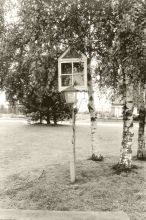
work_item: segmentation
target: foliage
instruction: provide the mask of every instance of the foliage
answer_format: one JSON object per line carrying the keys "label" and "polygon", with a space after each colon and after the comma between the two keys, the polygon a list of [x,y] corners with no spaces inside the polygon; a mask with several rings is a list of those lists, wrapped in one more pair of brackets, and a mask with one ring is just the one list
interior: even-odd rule
{"label": "foliage", "polygon": [[111,93],[109,97],[115,96],[123,94],[123,81],[125,73],[127,73],[136,86],[140,79],[145,79],[145,45],[146,23],[145,19],[146,11],[146,6],[145,1],[139,0],[120,1],[104,0],[79,0],[75,1],[59,0],[38,0],[30,1],[20,0],[17,4],[17,15],[18,19],[8,23],[5,32],[5,41],[3,45],[5,49],[5,53],[1,52],[1,70],[3,86],[5,88],[8,100],[20,102],[27,107],[35,104],[36,108],[42,108],[38,111],[44,111],[43,101],[44,97],[50,98],[53,94],[57,94],[57,59],[68,46],[74,49],[79,50],[86,54],[88,58],[88,64],[93,59],[98,60],[97,65],[95,70],[91,72],[91,67],[89,72],[92,77],[99,75],[100,79],[94,83],[99,83],[106,94],[107,88],[111,88]]}
{"label": "foliage", "polygon": [[[65,106],[63,108],[64,102],[60,98],[57,89],[57,82],[58,74],[57,70],[58,66],[57,59],[61,55],[62,51],[59,46],[56,45],[55,41],[53,41],[54,37],[53,35],[54,29],[53,19],[50,18],[51,9],[45,5],[44,5],[43,1],[32,1],[27,1],[21,0],[19,3],[19,8],[17,12],[19,19],[15,22],[9,25],[6,33],[7,37],[5,40],[7,44],[6,49],[5,57],[8,61],[8,70],[5,78],[4,87],[6,91],[7,99],[14,103],[18,101],[25,106],[25,112],[40,112],[43,116],[45,115],[51,119],[53,114],[54,121],[56,123],[58,119],[62,119],[70,116],[69,112],[69,108]],[[46,104],[44,100],[50,100],[50,103],[46,102]],[[65,110],[67,112],[65,115]],[[60,114],[60,117],[57,115]]]}
{"label": "foliage", "polygon": [[141,0],[137,1],[133,0],[127,1],[125,0],[119,1],[118,0],[113,3],[112,8],[112,15],[109,19],[114,28],[114,35],[112,40],[112,44],[109,51],[106,51],[107,55],[102,57],[101,56],[100,64],[97,71],[99,71],[100,77],[100,81],[101,85],[105,85],[114,88],[114,96],[124,94],[124,89],[123,82],[126,74],[130,79],[129,83],[134,83],[135,87],[134,96],[135,94],[135,102],[137,102],[138,98],[137,96],[138,94],[137,90],[138,84],[140,80],[144,80],[145,76],[144,68],[145,62],[145,34],[146,22],[145,18],[146,12],[146,6],[145,2]]}
{"label": "foliage", "polygon": [[[48,1],[38,0],[30,1],[20,0],[17,9],[17,15],[18,19],[8,25],[6,33],[6,48],[5,58],[7,61],[7,73],[4,82],[4,87],[6,91],[7,99],[13,102],[19,101],[22,104],[28,106],[28,101],[30,106],[35,104],[36,108],[43,108],[43,100],[46,96],[50,97],[57,92],[57,60],[58,58],[64,50],[66,46],[70,46],[75,49],[80,50],[87,55],[90,64],[93,57],[96,58],[103,54],[103,52],[111,43],[111,37],[113,34],[111,27],[105,25],[111,10],[110,7],[110,1],[105,2],[104,0],[99,1],[93,0],[91,2],[80,0],[76,2],[72,1]],[[38,111],[44,111],[42,109]]]}
{"label": "foliage", "polygon": [[32,113],[31,115],[31,119],[29,120],[36,121],[40,120],[41,123],[43,121],[41,120],[46,120],[49,125],[52,120],[55,123],[53,124],[57,124],[58,121],[62,121],[66,119],[70,119],[71,117],[71,112],[67,105],[65,105],[64,101],[61,97],[59,93],[53,93],[52,96],[44,96],[40,103],[37,99],[37,97],[31,99],[31,96],[27,96],[28,100],[29,101],[25,102],[25,107],[23,111],[27,114],[25,115]]}

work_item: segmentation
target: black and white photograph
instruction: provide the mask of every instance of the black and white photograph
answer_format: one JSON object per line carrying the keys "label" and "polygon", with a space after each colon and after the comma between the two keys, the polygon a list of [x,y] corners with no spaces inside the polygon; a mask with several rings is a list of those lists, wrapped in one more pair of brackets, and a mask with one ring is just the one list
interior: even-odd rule
{"label": "black and white photograph", "polygon": [[146,220],[146,134],[145,130],[146,118],[146,0],[0,0],[0,220]]}

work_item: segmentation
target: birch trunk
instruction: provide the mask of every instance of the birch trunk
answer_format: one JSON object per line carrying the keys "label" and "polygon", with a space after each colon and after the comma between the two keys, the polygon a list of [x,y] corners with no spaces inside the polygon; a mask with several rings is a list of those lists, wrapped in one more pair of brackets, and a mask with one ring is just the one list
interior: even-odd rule
{"label": "birch trunk", "polygon": [[91,63],[88,68],[88,107],[90,115],[91,125],[91,131],[92,147],[92,155],[91,159],[94,160],[99,161],[103,160],[103,156],[102,156],[100,151],[99,148],[99,143],[97,137],[98,139],[97,134],[97,122],[96,111],[95,107],[94,98],[93,94],[94,94],[92,81],[91,72]]}
{"label": "birch trunk", "polygon": [[122,147],[120,153],[120,164],[123,168],[124,169],[131,169],[132,150],[133,138],[134,134],[133,129],[133,114],[132,116],[133,110],[133,85],[128,78],[126,79],[125,80],[125,93],[123,115],[123,134]]}
{"label": "birch trunk", "polygon": [[139,122],[138,139],[138,143],[137,158],[141,160],[146,159],[146,154],[145,141],[144,137],[145,125],[145,92],[144,83],[141,83],[140,90],[139,107]]}

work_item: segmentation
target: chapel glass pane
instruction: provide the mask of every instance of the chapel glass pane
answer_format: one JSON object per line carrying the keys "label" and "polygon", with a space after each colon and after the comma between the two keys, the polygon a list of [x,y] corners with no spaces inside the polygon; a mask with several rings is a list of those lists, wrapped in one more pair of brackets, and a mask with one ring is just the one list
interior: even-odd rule
{"label": "chapel glass pane", "polygon": [[76,74],[83,74],[84,72],[84,63],[82,62],[77,62],[73,63],[73,73]]}
{"label": "chapel glass pane", "polygon": [[61,74],[72,74],[72,63],[61,63]]}
{"label": "chapel glass pane", "polygon": [[84,84],[84,63],[82,62],[77,62],[73,63],[73,82],[74,86],[83,86]]}
{"label": "chapel glass pane", "polygon": [[72,76],[67,75],[63,75],[62,77],[61,75],[61,86],[71,86],[72,84]]}
{"label": "chapel glass pane", "polygon": [[77,74],[73,75],[73,85],[76,86],[83,86],[84,84],[84,75],[82,74]]}

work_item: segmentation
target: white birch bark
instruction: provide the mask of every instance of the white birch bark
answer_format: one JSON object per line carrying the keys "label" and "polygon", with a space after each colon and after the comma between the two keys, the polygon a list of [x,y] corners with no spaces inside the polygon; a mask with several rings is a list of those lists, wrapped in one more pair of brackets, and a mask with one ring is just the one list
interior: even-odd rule
{"label": "white birch bark", "polygon": [[121,165],[126,169],[131,169],[132,150],[133,138],[134,134],[133,129],[133,114],[132,116],[133,110],[133,85],[127,77],[125,80],[125,96],[124,101],[123,118],[123,134],[122,147],[120,153],[120,165]]}
{"label": "white birch bark", "polygon": [[103,156],[102,156],[100,151],[98,139],[97,132],[97,121],[95,105],[94,100],[94,94],[92,81],[91,72],[91,67],[89,64],[88,69],[88,84],[87,82],[88,86],[88,107],[90,115],[91,125],[91,131],[92,147],[92,158],[93,160],[97,160],[98,161],[103,160]]}
{"label": "white birch bark", "polygon": [[139,122],[138,139],[138,143],[137,158],[142,160],[145,159],[146,159],[146,155],[145,140],[144,136],[145,128],[145,87],[144,83],[141,82],[140,89],[139,106]]}

